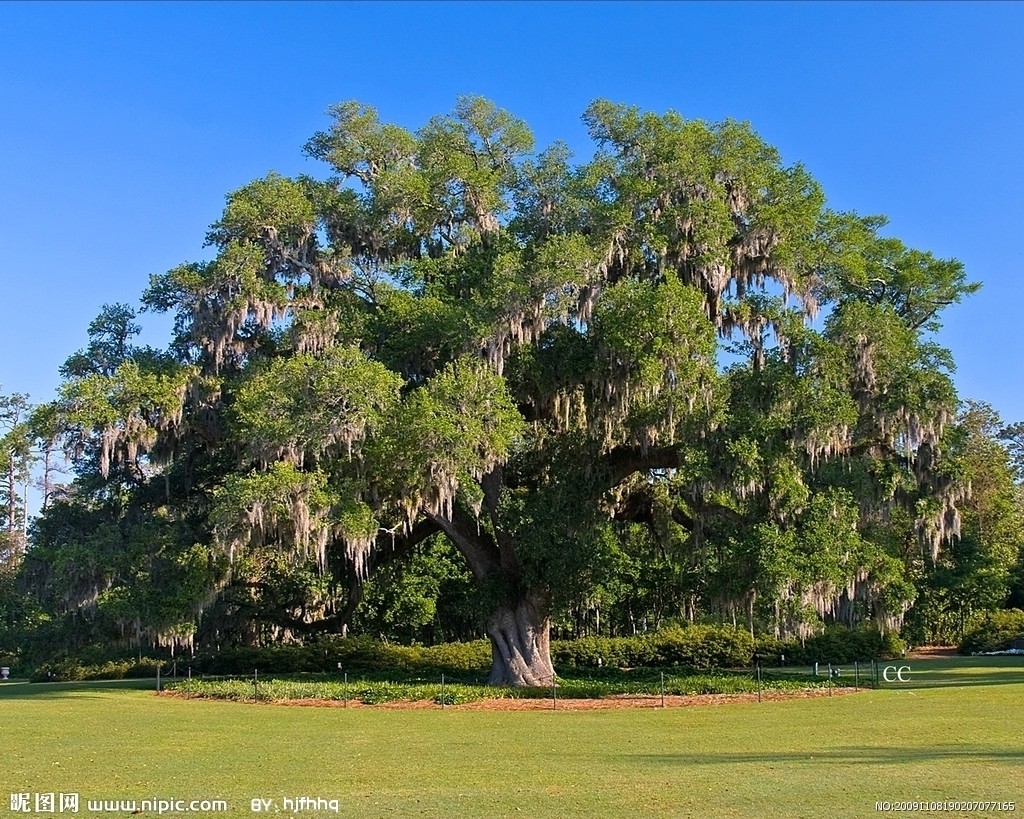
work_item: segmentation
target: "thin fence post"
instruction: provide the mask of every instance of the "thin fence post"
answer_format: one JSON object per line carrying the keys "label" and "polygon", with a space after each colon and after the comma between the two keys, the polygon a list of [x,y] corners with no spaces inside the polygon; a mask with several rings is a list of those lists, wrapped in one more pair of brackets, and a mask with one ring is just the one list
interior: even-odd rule
{"label": "thin fence post", "polygon": [[761,667],[759,663],[756,667],[757,688],[758,702],[762,702],[762,684]]}
{"label": "thin fence post", "polygon": [[344,707],[348,707],[349,690],[348,689],[348,677],[347,670],[344,674],[344,688],[343,692],[344,702]]}
{"label": "thin fence post", "polygon": [[258,669],[254,668],[254,677],[253,681],[254,689],[254,703],[258,702]]}
{"label": "thin fence post", "polygon": [[831,663],[829,663],[828,668],[828,687],[829,697],[833,696],[833,671]]}
{"label": "thin fence post", "polygon": [[156,670],[156,691],[159,693],[161,689],[160,665],[158,663]]}
{"label": "thin fence post", "polygon": [[186,697],[190,697],[191,691],[191,687],[192,671],[191,667],[188,667],[187,674],[186,693]]}
{"label": "thin fence post", "polygon": [[555,675],[551,675],[552,704],[552,709],[557,711],[557,697],[556,680]]}
{"label": "thin fence post", "polygon": [[444,710],[445,706],[445,676],[442,672],[441,677],[441,709]]}
{"label": "thin fence post", "polygon": [[859,662],[855,659],[855,688],[859,691]]}
{"label": "thin fence post", "polygon": [[664,708],[665,706],[665,690],[664,677],[664,673],[662,670],[661,675],[661,707]]}

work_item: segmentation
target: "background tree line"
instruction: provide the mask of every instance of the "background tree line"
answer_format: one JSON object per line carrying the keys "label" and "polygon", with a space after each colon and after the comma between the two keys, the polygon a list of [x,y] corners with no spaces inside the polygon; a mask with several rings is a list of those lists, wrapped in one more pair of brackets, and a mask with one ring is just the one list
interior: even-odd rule
{"label": "background tree line", "polygon": [[[153,276],[141,308],[174,315],[174,337],[165,349],[136,346],[138,313],[128,305],[107,305],[88,329],[88,345],[65,361],[58,400],[32,409],[23,395],[3,399],[5,637],[71,653],[93,644],[182,648],[254,645],[350,632],[424,643],[489,636],[494,682],[541,685],[552,673],[549,636],[636,634],[670,622],[719,621],[750,631],[804,639],[831,623],[903,631],[913,642],[956,640],[979,613],[1022,603],[1021,425],[1006,427],[990,407],[956,397],[950,354],[936,342],[942,310],[974,291],[961,266],[882,235],[885,219],[829,210],[820,187],[800,165],[789,166],[743,122],[706,123],[597,101],[584,114],[596,152],[578,165],[561,143],[536,153],[526,123],[481,98],[465,98],[415,132],[379,121],[373,109],[353,102],[333,107],[330,127],[307,142],[306,154],[327,163],[326,178],[265,176],[231,193],[206,238],[216,257]],[[35,458],[45,507],[26,530],[24,491]],[[74,478],[57,487],[58,451],[69,459]]]}

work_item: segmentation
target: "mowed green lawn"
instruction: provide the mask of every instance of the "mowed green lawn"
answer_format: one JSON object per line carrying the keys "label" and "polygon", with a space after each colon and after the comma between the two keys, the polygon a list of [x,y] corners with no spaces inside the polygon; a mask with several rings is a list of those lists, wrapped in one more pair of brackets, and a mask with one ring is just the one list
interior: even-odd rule
{"label": "mowed green lawn", "polygon": [[912,667],[911,683],[845,696],[698,707],[604,711],[511,711],[292,707],[164,698],[117,683],[46,684],[0,683],[0,815],[9,807],[9,793],[80,793],[82,816],[88,799],[225,799],[232,815],[250,816],[253,799],[273,800],[280,816],[330,816],[331,811],[287,811],[283,798],[313,797],[338,800],[340,816],[549,817],[745,816],[822,817],[875,815],[875,801],[988,800],[1017,802],[1017,813],[1024,811],[1024,657],[897,663]]}

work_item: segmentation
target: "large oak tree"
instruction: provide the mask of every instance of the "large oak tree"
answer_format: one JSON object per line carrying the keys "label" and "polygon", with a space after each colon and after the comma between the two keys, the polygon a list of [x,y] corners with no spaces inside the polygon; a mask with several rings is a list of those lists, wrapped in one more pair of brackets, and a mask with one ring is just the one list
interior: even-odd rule
{"label": "large oak tree", "polygon": [[[331,108],[331,125],[308,142],[305,152],[331,169],[329,178],[265,176],[233,192],[207,237],[216,257],[155,276],[143,299],[146,308],[175,314],[175,337],[168,353],[126,349],[127,316],[110,313],[89,354],[69,360],[61,407],[82,452],[94,453],[98,481],[115,479],[165,506],[156,528],[189,521],[177,553],[195,556],[188,537],[205,530],[212,579],[192,604],[206,607],[218,585],[243,582],[267,554],[357,580],[440,532],[456,547],[491,603],[485,626],[493,647],[492,683],[545,685],[553,675],[549,651],[550,613],[579,587],[609,526],[643,522],[658,539],[681,543],[691,570],[686,614],[711,611],[797,633],[820,615],[897,622],[910,601],[899,567],[907,549],[928,554],[957,529],[957,485],[939,469],[943,433],[956,408],[949,355],[931,340],[941,310],[972,290],[960,266],[880,235],[885,220],[828,210],[820,187],[802,166],[789,166],[743,122],[708,123],[597,101],[583,115],[597,152],[579,164],[560,143],[537,153],[526,123],[480,98],[468,97],[415,132],[381,122],[373,109],[350,101]],[[338,617],[328,604],[296,617]]]}

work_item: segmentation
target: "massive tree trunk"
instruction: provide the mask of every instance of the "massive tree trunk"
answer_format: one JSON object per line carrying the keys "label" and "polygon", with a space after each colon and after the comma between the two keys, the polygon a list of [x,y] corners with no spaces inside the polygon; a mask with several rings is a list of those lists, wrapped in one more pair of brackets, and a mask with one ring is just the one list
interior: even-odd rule
{"label": "massive tree trunk", "polygon": [[487,508],[495,531],[494,535],[481,527],[478,520],[456,506],[448,518],[433,514],[431,519],[436,527],[442,530],[465,558],[472,573],[479,583],[487,585],[493,584],[506,590],[502,601],[487,620],[486,629],[492,646],[492,665],[488,683],[493,685],[550,687],[554,676],[550,653],[550,619],[551,599],[547,589],[527,589],[523,582],[523,573],[514,542],[501,528],[497,511],[501,486],[500,467],[486,475],[482,484]]}
{"label": "massive tree trunk", "polygon": [[524,686],[550,686],[554,675],[550,654],[550,620],[542,596],[528,593],[517,600],[504,602],[492,615],[487,622],[487,631],[492,645],[492,666],[488,682],[497,685]]}

